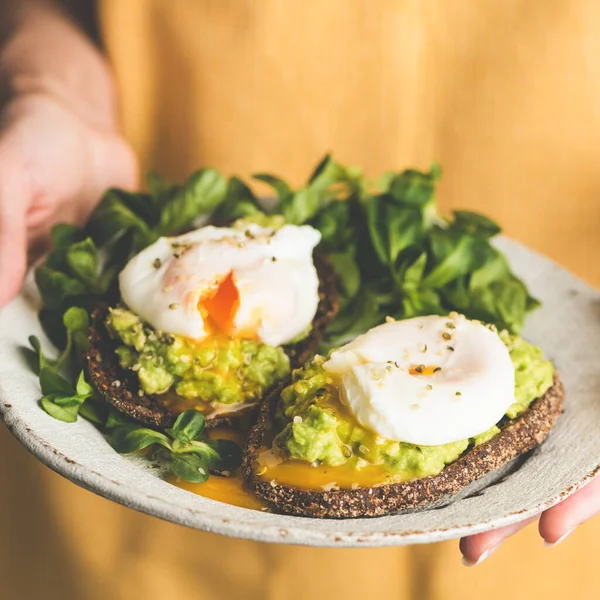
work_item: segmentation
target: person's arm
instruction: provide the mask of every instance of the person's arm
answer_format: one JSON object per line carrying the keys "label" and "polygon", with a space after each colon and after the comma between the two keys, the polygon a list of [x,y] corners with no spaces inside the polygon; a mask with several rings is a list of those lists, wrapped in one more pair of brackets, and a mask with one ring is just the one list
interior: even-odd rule
{"label": "person's arm", "polygon": [[27,250],[38,247],[46,241],[51,226],[58,221],[81,222],[89,213],[105,189],[112,186],[131,187],[137,183],[137,169],[135,157],[119,132],[114,85],[107,61],[98,49],[55,3],[49,0],[0,0],[0,201],[0,307],[12,298],[20,288],[27,264]]}

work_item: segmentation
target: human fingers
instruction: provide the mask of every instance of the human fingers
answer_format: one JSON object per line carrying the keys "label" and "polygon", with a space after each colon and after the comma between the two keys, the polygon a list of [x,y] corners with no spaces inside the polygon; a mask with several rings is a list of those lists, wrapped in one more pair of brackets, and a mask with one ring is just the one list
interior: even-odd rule
{"label": "human fingers", "polygon": [[583,488],[565,500],[544,512],[540,518],[539,531],[542,538],[550,545],[555,545],[566,538],[577,526],[588,520],[600,512],[600,478],[596,477]]}
{"label": "human fingers", "polygon": [[18,154],[9,137],[2,137],[0,141],[0,308],[17,294],[21,286],[27,267],[27,238],[26,215],[29,203],[30,187],[25,174],[21,166]]}
{"label": "human fingers", "polygon": [[474,566],[481,563],[497,550],[504,540],[520,531],[539,517],[535,516],[520,522],[489,531],[462,538],[459,545],[460,550],[463,555],[463,564],[466,566]]}

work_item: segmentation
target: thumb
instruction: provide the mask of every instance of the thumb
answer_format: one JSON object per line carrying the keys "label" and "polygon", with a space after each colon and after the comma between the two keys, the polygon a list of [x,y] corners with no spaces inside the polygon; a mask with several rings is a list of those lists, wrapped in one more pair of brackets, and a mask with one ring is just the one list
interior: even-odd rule
{"label": "thumb", "polygon": [[26,174],[19,163],[18,157],[12,148],[3,139],[0,143],[0,308],[8,302],[18,293],[25,275],[27,266],[27,245],[26,214],[29,203],[29,186]]}

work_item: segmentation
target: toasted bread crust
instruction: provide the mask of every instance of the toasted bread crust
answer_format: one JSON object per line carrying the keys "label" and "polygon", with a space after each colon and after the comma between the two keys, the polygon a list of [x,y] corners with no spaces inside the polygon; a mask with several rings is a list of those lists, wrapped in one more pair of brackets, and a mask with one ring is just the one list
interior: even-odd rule
{"label": "toasted bread crust", "polygon": [[[115,408],[136,420],[158,428],[171,427],[177,417],[169,412],[153,395],[138,395],[139,382],[134,372],[121,368],[115,350],[116,343],[109,336],[105,326],[105,321],[108,311],[108,304],[102,303],[92,310],[89,339],[89,348],[86,358],[89,375],[92,383],[107,402]],[[292,368],[298,367],[311,357],[323,335],[325,329],[337,313],[339,306],[337,288],[337,279],[327,260],[316,253],[314,260],[320,281],[318,309],[309,336],[297,344],[285,347],[286,352],[290,358]],[[235,412],[207,418],[207,426],[211,427],[231,423],[256,411],[258,404],[251,404]]]}
{"label": "toasted bread crust", "polygon": [[421,507],[451,498],[472,482],[497,469],[543,442],[560,416],[564,399],[564,388],[556,376],[553,385],[541,398],[534,401],[522,415],[501,425],[501,432],[490,440],[469,450],[437,475],[394,484],[386,484],[376,487],[352,489],[335,489],[328,491],[304,490],[262,480],[256,477],[253,469],[279,396],[280,386],[263,403],[257,420],[250,433],[245,450],[242,467],[245,478],[256,495],[277,511],[298,516],[332,518],[376,517]]}

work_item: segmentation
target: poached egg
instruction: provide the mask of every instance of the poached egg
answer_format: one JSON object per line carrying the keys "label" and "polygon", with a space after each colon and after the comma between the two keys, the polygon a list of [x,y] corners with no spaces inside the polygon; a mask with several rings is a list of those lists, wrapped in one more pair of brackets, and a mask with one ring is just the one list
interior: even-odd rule
{"label": "poached egg", "polygon": [[500,420],[515,399],[515,372],[508,350],[496,331],[483,324],[453,313],[449,316],[430,316],[388,322],[372,329],[331,354],[323,366],[340,384],[340,398],[361,425],[386,439],[421,445],[441,445],[472,437],[486,431]]}
{"label": "poached egg", "polygon": [[119,275],[120,294],[128,307],[157,330],[199,340],[211,335],[224,335],[258,340],[269,345],[276,346],[287,343],[304,332],[311,324],[317,310],[319,280],[312,258],[313,250],[320,240],[320,233],[312,227],[286,225],[277,230],[250,224],[242,229],[207,226],[178,237],[163,237],[132,258]]}

